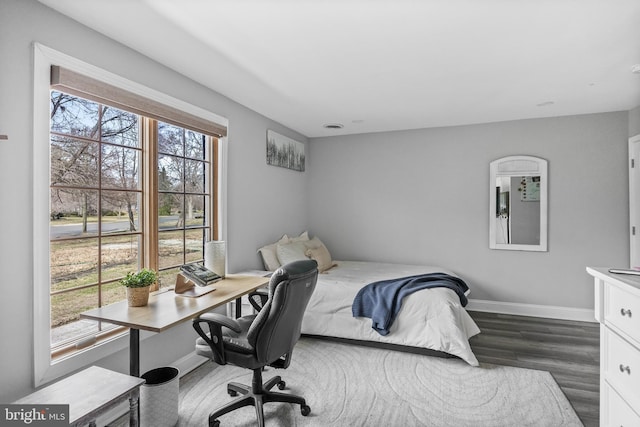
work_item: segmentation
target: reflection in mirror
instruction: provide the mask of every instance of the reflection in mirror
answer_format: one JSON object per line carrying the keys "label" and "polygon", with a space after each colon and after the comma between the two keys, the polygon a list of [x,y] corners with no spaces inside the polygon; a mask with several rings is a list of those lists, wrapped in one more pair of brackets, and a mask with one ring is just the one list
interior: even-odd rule
{"label": "reflection in mirror", "polygon": [[527,156],[512,156],[499,159],[491,163],[490,220],[490,248],[497,249],[547,251],[547,162],[543,159]]}
{"label": "reflection in mirror", "polygon": [[540,245],[540,202],[539,198],[540,176],[497,177],[496,182],[497,201],[496,218],[496,243],[509,244]]}

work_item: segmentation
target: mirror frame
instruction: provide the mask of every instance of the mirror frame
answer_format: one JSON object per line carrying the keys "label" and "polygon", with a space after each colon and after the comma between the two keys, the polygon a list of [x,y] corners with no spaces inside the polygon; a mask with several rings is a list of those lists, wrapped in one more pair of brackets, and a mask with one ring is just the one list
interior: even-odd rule
{"label": "mirror frame", "polygon": [[[509,156],[495,160],[490,163],[489,210],[489,247],[492,249],[530,251],[547,251],[547,236],[548,220],[547,216],[548,202],[548,165],[547,160],[541,158],[530,156]],[[496,181],[498,177],[527,176],[537,176],[540,175],[540,240],[538,245],[512,244],[496,243]]]}

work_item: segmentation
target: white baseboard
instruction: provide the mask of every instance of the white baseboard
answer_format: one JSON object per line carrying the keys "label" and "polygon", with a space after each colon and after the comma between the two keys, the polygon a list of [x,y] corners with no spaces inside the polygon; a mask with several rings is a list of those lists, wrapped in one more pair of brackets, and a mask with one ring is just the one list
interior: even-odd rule
{"label": "white baseboard", "polygon": [[568,307],[541,305],[517,303],[470,299],[468,304],[465,308],[471,311],[475,311],[496,313],[538,317],[579,321],[596,322],[593,309],[587,309]]}
{"label": "white baseboard", "polygon": [[193,370],[210,360],[210,359],[197,355],[194,351],[184,356],[176,361],[171,365],[178,369],[180,373],[179,376],[182,377]]}

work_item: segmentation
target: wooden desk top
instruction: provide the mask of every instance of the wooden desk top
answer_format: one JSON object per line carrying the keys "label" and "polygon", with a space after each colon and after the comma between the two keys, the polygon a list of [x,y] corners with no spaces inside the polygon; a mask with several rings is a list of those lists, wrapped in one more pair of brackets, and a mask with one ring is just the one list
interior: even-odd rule
{"label": "wooden desk top", "polygon": [[88,421],[104,409],[109,408],[113,404],[127,397],[129,393],[144,383],[144,379],[130,376],[95,366],[90,367],[71,376],[50,385],[14,402],[18,404],[32,404],[36,405],[57,404],[69,404],[69,424],[81,423],[83,421]]}
{"label": "wooden desk top", "polygon": [[225,304],[268,284],[270,278],[258,276],[228,275],[222,280],[209,286],[215,287],[215,291],[196,297],[185,297],[170,291],[163,292],[150,296],[148,305],[141,307],[129,307],[127,301],[123,301],[87,311],[80,314],[81,318],[97,320],[137,329],[155,332],[161,332],[189,319],[193,318],[214,308]]}

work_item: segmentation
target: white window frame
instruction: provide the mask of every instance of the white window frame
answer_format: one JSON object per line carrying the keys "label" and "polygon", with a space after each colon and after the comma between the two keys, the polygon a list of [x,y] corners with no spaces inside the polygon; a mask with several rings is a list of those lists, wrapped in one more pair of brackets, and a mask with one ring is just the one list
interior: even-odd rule
{"label": "white window frame", "polygon": [[[50,199],[49,188],[50,154],[49,150],[50,114],[50,71],[52,65],[58,65],[107,83],[224,126],[228,128],[228,120],[223,117],[90,64],[38,43],[34,43],[33,144],[33,305],[34,324],[33,328],[34,386],[37,387],[128,347],[128,337],[126,333],[87,348],[61,360],[52,361],[50,341],[50,278],[49,205]],[[227,137],[221,137],[218,142],[219,150],[218,204],[219,238],[226,241],[226,207]],[[141,336],[142,340],[154,334],[142,332]]]}

